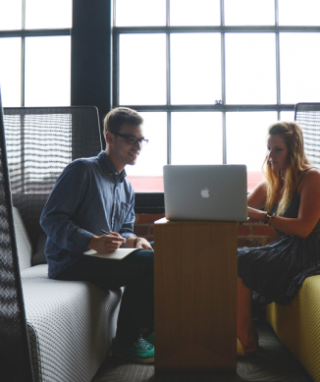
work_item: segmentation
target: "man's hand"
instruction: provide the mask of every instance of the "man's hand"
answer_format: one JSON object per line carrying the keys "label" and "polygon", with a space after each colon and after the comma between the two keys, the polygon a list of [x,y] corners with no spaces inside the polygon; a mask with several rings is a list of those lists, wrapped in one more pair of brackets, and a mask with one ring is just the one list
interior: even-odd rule
{"label": "man's hand", "polygon": [[91,249],[95,250],[98,254],[110,253],[118,249],[122,244],[126,242],[126,239],[120,236],[118,233],[109,231],[113,235],[93,236],[88,246],[89,249]]}
{"label": "man's hand", "polygon": [[153,250],[153,249],[149,242],[146,239],[138,237],[137,236],[135,244],[135,248],[150,250],[154,251]]}

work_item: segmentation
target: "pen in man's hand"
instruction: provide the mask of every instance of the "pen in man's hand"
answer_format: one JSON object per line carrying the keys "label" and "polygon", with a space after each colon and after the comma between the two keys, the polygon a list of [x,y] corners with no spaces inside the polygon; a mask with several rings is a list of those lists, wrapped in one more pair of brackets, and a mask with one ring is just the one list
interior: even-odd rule
{"label": "pen in man's hand", "polygon": [[110,232],[106,231],[102,229],[100,229],[100,231],[107,235],[116,236]]}

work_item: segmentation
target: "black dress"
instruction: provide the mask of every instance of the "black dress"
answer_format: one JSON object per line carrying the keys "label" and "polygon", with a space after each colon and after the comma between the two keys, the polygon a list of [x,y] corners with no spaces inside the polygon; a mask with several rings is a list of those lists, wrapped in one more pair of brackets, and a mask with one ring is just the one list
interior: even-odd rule
{"label": "black dress", "polygon": [[[286,235],[276,230],[281,235],[279,239],[265,246],[252,248],[245,247],[238,249],[238,275],[244,282],[244,284],[252,290],[252,295],[254,300],[262,304],[269,303],[273,301],[282,305],[290,304],[296,295],[303,282],[307,277],[320,274],[320,232],[313,232],[307,238],[303,238],[292,235]],[[300,197],[296,189],[289,207],[282,216],[292,218],[297,218],[300,204]],[[313,230],[320,229],[320,218],[319,220]],[[273,212],[276,212],[278,206],[274,206]]]}

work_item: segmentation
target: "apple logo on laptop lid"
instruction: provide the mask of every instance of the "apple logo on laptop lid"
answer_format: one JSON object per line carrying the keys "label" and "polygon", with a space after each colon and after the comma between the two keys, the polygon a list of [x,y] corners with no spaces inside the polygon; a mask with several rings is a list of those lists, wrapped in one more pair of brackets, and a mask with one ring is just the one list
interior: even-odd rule
{"label": "apple logo on laptop lid", "polygon": [[207,187],[201,190],[201,194],[202,198],[209,198],[210,194],[209,196],[209,191]]}

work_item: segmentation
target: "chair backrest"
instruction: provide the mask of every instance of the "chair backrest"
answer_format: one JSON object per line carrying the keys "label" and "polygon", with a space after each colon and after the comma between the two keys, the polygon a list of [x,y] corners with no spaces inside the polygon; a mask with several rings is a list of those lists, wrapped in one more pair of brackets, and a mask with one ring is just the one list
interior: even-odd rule
{"label": "chair backrest", "polygon": [[304,143],[305,152],[308,158],[312,161],[315,166],[320,166],[320,103],[298,103],[295,107],[295,119],[299,124],[302,128],[303,133]]}
{"label": "chair backrest", "polygon": [[21,286],[17,249],[14,226],[8,167],[6,152],[6,147],[3,117],[3,113],[0,93],[0,380],[8,382],[33,382],[33,376],[28,336],[27,332],[23,298]]}
{"label": "chair backrest", "polygon": [[73,160],[80,157],[90,157],[98,154],[102,148],[98,111],[96,107],[90,106],[82,107],[42,107],[4,108],[4,118],[7,146],[7,153],[13,203],[19,210],[25,225],[34,250],[38,239],[42,231],[39,222],[40,215],[46,201],[58,177],[66,166]]}

